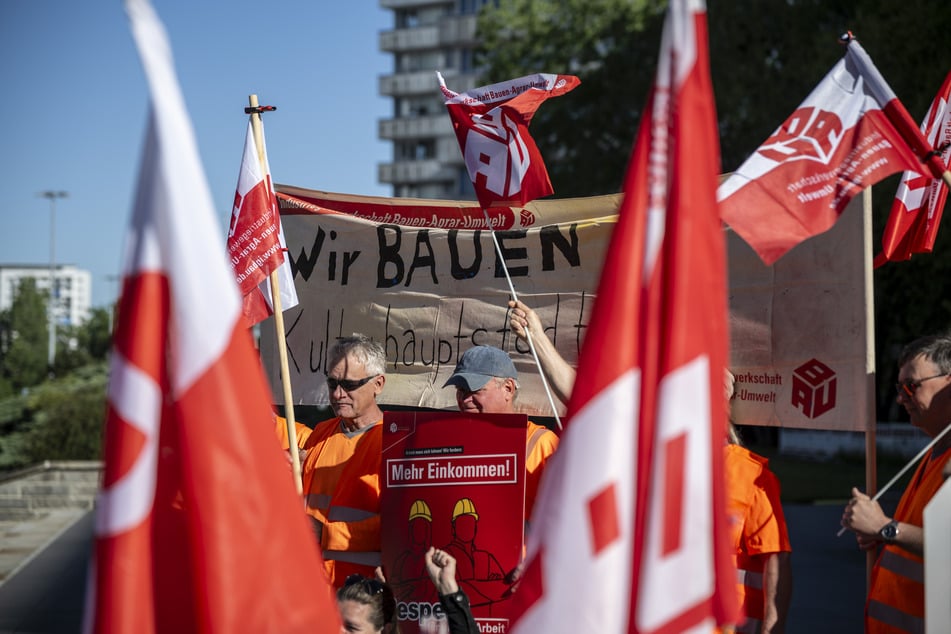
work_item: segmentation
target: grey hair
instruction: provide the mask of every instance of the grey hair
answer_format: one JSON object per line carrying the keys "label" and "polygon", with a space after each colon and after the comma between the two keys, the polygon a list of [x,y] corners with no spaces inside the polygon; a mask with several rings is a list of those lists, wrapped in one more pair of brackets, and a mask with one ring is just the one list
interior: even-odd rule
{"label": "grey hair", "polygon": [[951,373],[951,334],[946,333],[938,335],[932,335],[921,337],[907,344],[902,350],[898,363],[900,367],[920,356],[935,364],[942,373]]}
{"label": "grey hair", "polygon": [[385,373],[386,360],[384,348],[377,342],[362,334],[355,333],[351,336],[338,338],[329,350],[328,361],[328,367],[333,367],[348,356],[352,356],[364,366],[370,375],[381,375]]}

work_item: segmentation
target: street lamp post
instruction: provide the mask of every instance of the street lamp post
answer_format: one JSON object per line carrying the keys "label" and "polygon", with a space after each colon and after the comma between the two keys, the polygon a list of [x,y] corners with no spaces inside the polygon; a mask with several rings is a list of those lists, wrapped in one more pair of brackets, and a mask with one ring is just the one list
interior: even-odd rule
{"label": "street lamp post", "polygon": [[68,192],[48,190],[37,194],[41,197],[47,198],[50,202],[50,250],[48,315],[49,329],[48,366],[51,372],[55,359],[56,338],[55,311],[56,292],[55,273],[55,223],[56,199],[68,197]]}

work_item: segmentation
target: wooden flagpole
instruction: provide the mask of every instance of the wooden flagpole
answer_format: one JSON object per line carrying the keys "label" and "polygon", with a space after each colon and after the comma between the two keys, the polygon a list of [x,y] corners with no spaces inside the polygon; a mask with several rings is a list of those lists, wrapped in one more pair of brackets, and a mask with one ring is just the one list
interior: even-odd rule
{"label": "wooden flagpole", "polygon": [[[296,438],[296,421],[289,372],[284,321],[277,267],[270,274],[270,285],[275,327],[279,357],[284,400],[289,450],[296,489],[299,496],[303,496],[300,458]],[[263,139],[258,97],[253,93],[249,98],[251,123],[259,162],[263,174],[267,174],[264,158]]]}

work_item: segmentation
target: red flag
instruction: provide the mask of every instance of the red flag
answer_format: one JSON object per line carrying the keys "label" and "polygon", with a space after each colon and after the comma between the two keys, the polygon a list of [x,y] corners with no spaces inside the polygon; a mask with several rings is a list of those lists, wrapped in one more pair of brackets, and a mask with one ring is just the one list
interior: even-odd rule
{"label": "red flag", "polygon": [[[898,188],[883,236],[883,251],[875,259],[875,268],[889,261],[909,260],[914,253],[928,253],[932,251],[948,191],[944,182],[939,178],[932,178],[913,171],[906,171]],[[945,79],[922,122],[921,131],[931,147],[938,148],[941,161],[946,164],[951,153],[951,108],[948,103],[951,98],[951,72]]]}
{"label": "red flag", "polygon": [[282,309],[286,310],[298,304],[298,299],[289,262],[285,257],[286,245],[280,221],[279,208],[272,184],[262,126],[261,142],[263,156],[259,161],[251,122],[249,122],[228,235],[228,249],[235,275],[244,299],[242,311],[251,326],[274,314],[269,275],[277,268]]}
{"label": "red flag", "polygon": [[250,337],[240,318],[240,299],[223,249],[212,201],[175,73],[165,30],[147,0],[127,0],[126,8],[150,88],[152,103],[135,204],[124,256],[124,279],[110,368],[102,488],[96,506],[96,536],[83,626],[85,632],[338,632],[341,624],[332,594],[321,572],[322,562],[294,489],[288,467],[275,439],[268,392]]}
{"label": "red flag", "polygon": [[925,174],[929,170],[938,179],[945,170],[939,158],[929,155],[931,147],[859,43],[846,35],[847,53],[782,126],[753,153],[718,189],[721,216],[759,255],[766,264],[771,264],[798,243],[831,227],[854,195],[891,174],[904,169]]}
{"label": "red flag", "polygon": [[553,191],[542,157],[528,130],[529,123],[540,104],[550,97],[559,96],[572,90],[581,82],[577,77],[568,75],[536,74],[478,88],[459,94],[447,89],[443,77],[437,72],[438,78],[460,147],[479,202],[484,209],[497,202],[525,204],[534,199],[550,195]]}
{"label": "red flag", "polygon": [[726,414],[722,385],[727,350],[725,248],[715,197],[719,156],[713,95],[710,81],[705,10],[695,1],[670,2],[654,89],[642,122],[626,180],[618,224],[612,236],[569,407],[569,419],[558,450],[546,470],[529,537],[529,548],[522,580],[513,598],[520,613],[513,632],[681,632],[736,618],[735,571],[731,565],[724,503],[722,454]]}

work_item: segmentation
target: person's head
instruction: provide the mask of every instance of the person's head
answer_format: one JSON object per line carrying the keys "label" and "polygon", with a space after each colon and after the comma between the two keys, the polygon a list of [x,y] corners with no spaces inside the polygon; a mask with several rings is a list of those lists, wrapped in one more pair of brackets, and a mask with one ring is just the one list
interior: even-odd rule
{"label": "person's head", "polygon": [[337,600],[342,622],[341,633],[379,634],[384,633],[390,634],[399,632],[396,616],[396,602],[392,591],[388,585],[378,580],[355,574],[348,577],[343,585],[337,592]]}
{"label": "person's head", "polygon": [[409,522],[409,534],[410,540],[413,545],[424,545],[428,547],[431,542],[432,520],[432,514],[429,505],[423,500],[415,500],[411,506],[408,518]]}
{"label": "person's head", "polygon": [[738,432],[732,418],[731,404],[735,389],[735,375],[729,369],[725,369],[724,380],[724,384],[725,398],[727,402],[727,410],[728,414],[727,427],[727,441],[729,444],[742,445]]}
{"label": "person's head", "polygon": [[452,531],[454,536],[462,541],[473,541],[476,535],[478,521],[479,517],[474,504],[470,498],[461,498],[454,506],[452,517]]}
{"label": "person's head", "polygon": [[913,424],[932,436],[939,434],[951,419],[951,334],[942,334],[923,337],[911,342],[903,349],[899,359],[898,382],[896,386],[898,402],[905,407]]}
{"label": "person's head", "polygon": [[467,350],[458,361],[453,373],[443,386],[455,386],[457,403],[460,411],[471,413],[510,413],[514,411],[514,402],[518,387],[517,379],[518,375],[514,365],[508,354],[501,349],[490,346],[476,346]]}
{"label": "person's head", "polygon": [[380,413],[375,399],[382,390],[385,383],[385,352],[380,344],[363,335],[356,334],[352,336],[338,339],[329,351],[328,360],[327,382],[331,406],[337,416],[355,422],[359,428],[372,423],[379,419]]}

